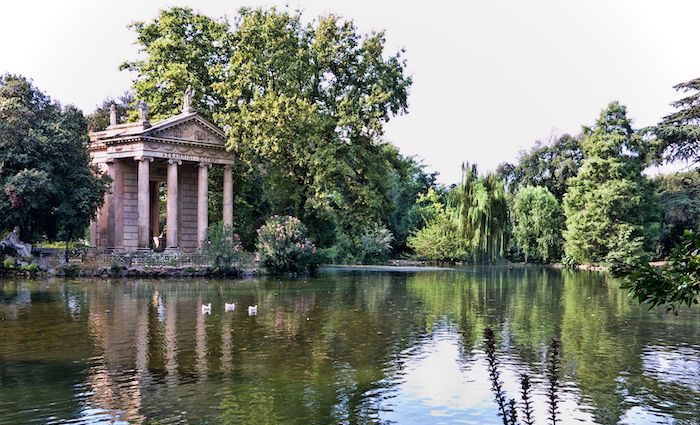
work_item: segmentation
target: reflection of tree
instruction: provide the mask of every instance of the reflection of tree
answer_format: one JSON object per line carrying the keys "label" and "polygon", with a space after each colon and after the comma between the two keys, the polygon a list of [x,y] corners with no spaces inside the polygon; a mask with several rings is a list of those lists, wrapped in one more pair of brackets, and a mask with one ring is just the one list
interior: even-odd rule
{"label": "reflection of tree", "polygon": [[[260,315],[249,322],[253,325],[237,330],[233,361],[244,366],[236,370],[239,380],[259,383],[256,387],[231,385],[222,404],[224,422],[249,412],[242,405],[255,394],[245,394],[246,391],[259,392],[255,414],[262,412],[287,422],[312,423],[363,423],[379,415],[385,394],[379,390],[397,369],[393,355],[411,344],[415,334],[408,297],[403,295],[405,275],[395,276],[356,274],[328,282],[319,281],[313,291],[299,290],[295,283],[275,287],[277,295],[262,302]],[[270,408],[266,402],[271,398],[273,402]],[[249,347],[244,351],[237,348],[242,346]],[[284,392],[274,390],[283,387]]]}
{"label": "reflection of tree", "polygon": [[85,373],[82,359],[92,351],[89,337],[84,330],[86,326],[86,309],[81,309],[81,314],[73,314],[68,308],[68,297],[81,304],[86,305],[86,297],[79,287],[67,284],[49,286],[45,283],[3,281],[0,285],[0,370],[0,422],[15,423],[46,422],[50,416],[54,421],[69,420],[81,411],[81,400],[74,397],[76,390],[84,390]]}
{"label": "reflection of tree", "polygon": [[[646,312],[645,308],[632,304],[616,282],[607,282],[604,274],[550,270],[533,268],[513,269],[491,267],[484,270],[476,268],[460,272],[434,273],[418,273],[407,279],[407,292],[420,302],[414,314],[425,319],[425,331],[430,332],[437,326],[457,326],[466,362],[479,343],[478,337],[486,325],[498,330],[497,335],[510,364],[519,366],[520,372],[536,373],[544,380],[544,357],[549,339],[558,338],[562,343],[562,380],[576,384],[581,394],[583,406],[590,406],[595,420],[600,423],[617,423],[633,405],[632,400],[678,418],[684,417],[671,406],[678,405],[682,412],[694,412],[693,400],[700,399],[700,394],[691,388],[654,379],[644,372],[641,361],[644,347],[656,335],[662,335],[665,342],[700,340],[700,330],[693,320],[672,318],[659,314]],[[673,373],[688,373],[674,369]]]}
{"label": "reflection of tree", "polygon": [[[381,422],[385,410],[399,405],[395,398],[410,367],[411,356],[430,344],[434,333],[459,333],[463,374],[486,373],[481,340],[485,326],[494,328],[508,394],[514,397],[520,372],[533,374],[535,413],[541,415],[546,347],[553,336],[562,342],[562,386],[601,423],[618,422],[634,405],[647,406],[691,424],[695,419],[700,383],[684,375],[684,367],[700,364],[700,353],[687,342],[700,340],[697,315],[686,313],[677,318],[654,314],[630,302],[614,281],[606,285],[603,275],[538,269],[478,268],[461,271],[389,274],[359,273],[328,274],[307,282],[266,280],[153,282],[149,281],[101,282],[55,285],[0,283],[0,302],[0,411],[29,399],[54,403],[49,412],[57,418],[76,418],[94,408],[106,409],[105,415],[135,420],[243,422],[246,417],[264,425],[265,421],[307,424]],[[18,413],[16,423],[47,420],[41,411]],[[202,316],[199,305],[212,301],[213,314]],[[258,317],[247,317],[246,306],[259,304]],[[237,303],[235,313],[223,312],[224,301]],[[672,353],[693,361],[672,362]],[[488,391],[487,379],[479,384]],[[571,396],[562,405],[565,412]]]}
{"label": "reflection of tree", "polygon": [[237,389],[237,391],[227,390],[223,396],[220,408],[224,412],[221,417],[221,423],[225,425],[275,425],[281,423],[280,419],[276,413],[275,403],[269,388],[262,388],[252,385],[245,385]]}

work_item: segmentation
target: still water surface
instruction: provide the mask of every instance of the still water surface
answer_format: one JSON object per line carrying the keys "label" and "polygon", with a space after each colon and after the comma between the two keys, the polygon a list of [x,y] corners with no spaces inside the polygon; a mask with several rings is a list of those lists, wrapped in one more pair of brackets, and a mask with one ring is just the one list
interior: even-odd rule
{"label": "still water surface", "polygon": [[[509,397],[518,398],[518,375],[527,371],[535,381],[535,412],[541,424],[546,423],[545,354],[552,336],[562,341],[562,384],[560,408],[563,423],[661,423],[700,424],[700,309],[682,311],[677,317],[636,305],[605,274],[537,269],[490,268],[446,271],[390,272],[326,271],[316,278],[292,281],[258,279],[238,281],[196,280],[168,281],[0,281],[0,424],[111,424],[115,423],[270,424],[340,424],[395,423],[400,424],[501,423],[490,389],[482,335],[486,325],[496,330],[504,386]],[[212,302],[211,315],[201,314],[201,304]],[[258,316],[248,316],[247,306],[258,304]],[[236,302],[235,312],[224,312],[225,302]]]}

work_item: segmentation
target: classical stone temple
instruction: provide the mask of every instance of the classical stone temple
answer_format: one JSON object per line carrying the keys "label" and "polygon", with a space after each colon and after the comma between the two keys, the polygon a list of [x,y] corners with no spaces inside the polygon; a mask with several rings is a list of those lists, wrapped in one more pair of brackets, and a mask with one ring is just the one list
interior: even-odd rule
{"label": "classical stone temple", "polygon": [[[155,123],[148,122],[148,109],[144,102],[140,104],[141,119],[137,122],[118,124],[114,107],[110,112],[110,124],[106,130],[90,133],[89,150],[92,162],[113,179],[111,190],[91,227],[91,245],[101,251],[129,251],[160,248],[190,250],[197,248],[205,238],[208,224],[208,174],[211,166],[223,167],[223,222],[232,225],[233,218],[232,181],[233,155],[225,150],[223,132],[192,109],[189,92],[184,98],[182,113]],[[161,194],[166,197],[166,218],[165,229],[161,228],[160,216]]]}

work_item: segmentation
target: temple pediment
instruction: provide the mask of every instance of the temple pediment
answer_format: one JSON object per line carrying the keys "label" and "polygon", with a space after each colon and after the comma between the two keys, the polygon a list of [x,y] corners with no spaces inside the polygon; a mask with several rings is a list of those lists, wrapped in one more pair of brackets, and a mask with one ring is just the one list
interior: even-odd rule
{"label": "temple pediment", "polygon": [[223,132],[215,126],[197,114],[192,112],[192,114],[180,115],[164,121],[157,123],[142,133],[143,137],[151,137],[161,139],[167,139],[175,141],[185,141],[195,143],[200,143],[215,144],[225,146],[225,136]]}
{"label": "temple pediment", "polygon": [[115,122],[103,131],[90,133],[90,141],[89,150],[94,163],[98,164],[120,159],[148,157],[160,160],[175,160],[191,162],[231,165],[234,161],[233,154],[226,150],[226,137],[224,132],[188,106],[179,114],[161,121],[150,123],[147,118],[147,106],[143,103],[141,121],[132,123],[119,124]]}

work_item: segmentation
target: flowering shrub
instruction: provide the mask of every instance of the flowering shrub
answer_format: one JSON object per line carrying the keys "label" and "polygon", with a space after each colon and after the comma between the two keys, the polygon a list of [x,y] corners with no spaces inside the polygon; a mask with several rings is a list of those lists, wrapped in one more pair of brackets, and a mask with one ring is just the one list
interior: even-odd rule
{"label": "flowering shrub", "polygon": [[231,226],[220,222],[212,226],[207,230],[207,237],[199,250],[209,258],[210,266],[217,272],[228,274],[238,271],[241,258],[244,252],[238,235],[234,233]]}
{"label": "flowering shrub", "polygon": [[292,273],[296,274],[315,270],[318,264],[316,247],[306,235],[306,229],[299,219],[289,216],[271,216],[258,231],[257,251],[260,257],[261,265],[273,274]]}
{"label": "flowering shrub", "polygon": [[367,264],[373,264],[380,263],[386,260],[391,249],[391,245],[394,239],[393,235],[385,226],[376,224],[365,230],[360,239],[360,255],[362,263]]}

